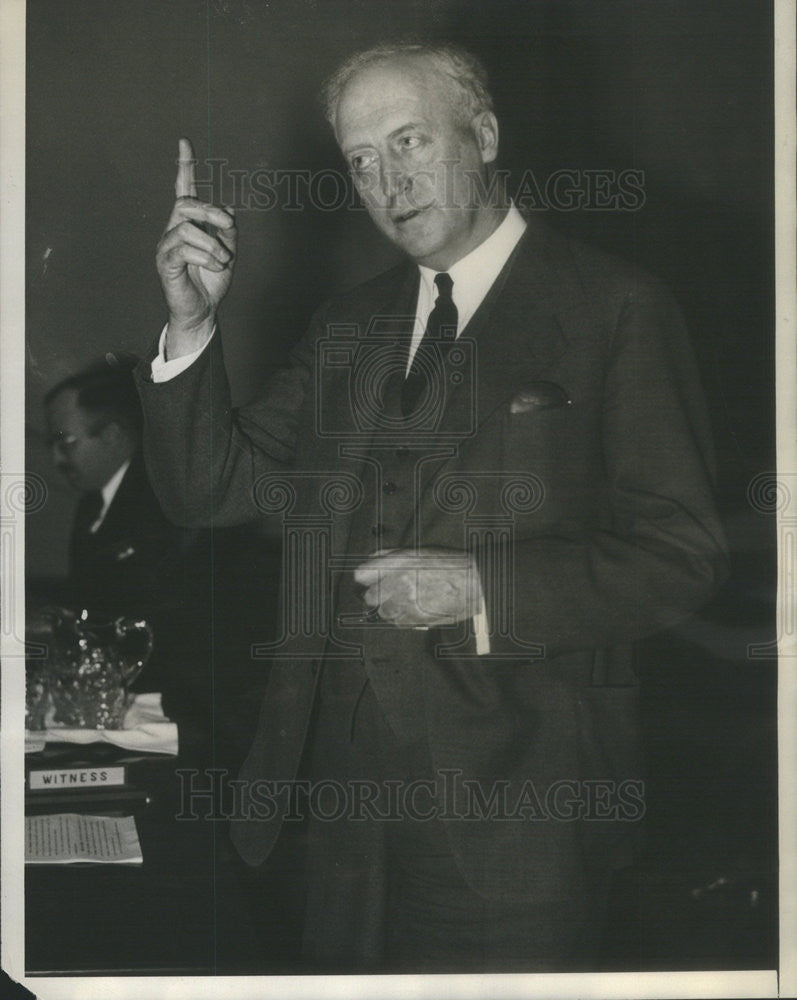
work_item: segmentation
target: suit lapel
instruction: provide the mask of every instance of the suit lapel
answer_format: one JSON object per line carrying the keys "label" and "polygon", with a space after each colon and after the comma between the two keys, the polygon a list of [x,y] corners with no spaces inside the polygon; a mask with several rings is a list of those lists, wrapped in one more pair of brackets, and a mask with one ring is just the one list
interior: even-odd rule
{"label": "suit lapel", "polygon": [[[470,425],[475,433],[498,408],[530,383],[544,378],[547,370],[564,355],[584,318],[583,294],[569,260],[565,241],[535,217],[480,307],[460,335],[476,352],[470,386],[464,381],[448,392],[438,426],[440,435],[451,441],[456,433],[464,444],[469,435],[462,435],[463,408],[472,405],[468,393],[475,393],[475,422]],[[360,317],[361,329],[369,329],[364,345],[392,344],[406,357],[414,320],[419,278],[417,267],[408,264],[399,280],[398,291],[373,300],[368,315]],[[341,454],[353,459],[370,451],[380,438],[376,429],[370,434],[356,434],[352,444],[341,445]],[[459,461],[459,448],[454,447],[454,454],[425,462],[424,493],[444,466]],[[374,474],[370,462],[360,459],[355,472],[364,483]],[[387,393],[384,399],[388,412],[398,413],[398,393]],[[349,538],[352,514],[348,514],[349,523],[344,525],[340,538]],[[373,323],[374,316],[386,317],[381,327]],[[407,510],[407,526],[413,522],[413,510]],[[444,362],[449,369],[450,355]],[[348,392],[341,384],[341,394]]]}
{"label": "suit lapel", "polygon": [[[341,372],[340,382],[329,385],[336,395],[339,416],[348,413],[344,420],[351,419],[351,434],[340,434],[337,445],[338,467],[352,474],[364,485],[367,504],[370,484],[376,489],[379,480],[373,467],[374,447],[384,432],[377,420],[385,415],[396,420],[400,419],[400,381],[390,378],[381,387],[378,382],[379,366],[364,369],[372,358],[384,358],[393,352],[399,366],[405,363],[413,331],[420,275],[416,267],[408,263],[383,293],[363,305],[363,312],[354,318],[355,328],[365,332],[354,353],[353,365],[348,372]],[[341,552],[352,552],[354,509],[339,513],[335,536],[342,544]],[[368,429],[372,402],[377,421]],[[318,440],[328,460],[328,443]],[[361,366],[364,376],[360,380]],[[376,503],[380,495],[377,491]]]}
{"label": "suit lapel", "polygon": [[[461,336],[473,341],[475,351],[473,387],[475,394],[475,427],[481,426],[501,404],[530,382],[540,378],[546,369],[563,355],[568,347],[565,325],[560,317],[564,303],[556,293],[561,284],[559,269],[551,259],[547,231],[533,220],[485,299]],[[462,404],[459,398],[465,387],[461,386],[450,393],[443,415],[441,430],[448,428],[447,414]]]}
{"label": "suit lapel", "polygon": [[[440,422],[440,430],[443,434],[463,426],[463,409],[472,405],[467,393],[473,391],[474,397],[472,432],[476,433],[501,406],[530,384],[545,377],[545,372],[567,352],[573,334],[568,335],[568,328],[574,326],[571,312],[580,308],[581,293],[570,277],[570,268],[558,237],[534,219],[478,310],[461,334],[474,351],[472,389],[463,383],[449,393]],[[446,465],[456,465],[460,458],[460,451],[470,435],[465,435],[452,456],[427,464],[424,473],[423,496]]]}
{"label": "suit lapel", "polygon": [[105,516],[95,535],[99,545],[105,539],[116,536],[120,533],[128,530],[130,522],[129,509],[134,505],[140,504],[142,500],[143,490],[151,488],[145,478],[142,458],[140,452],[136,451],[109,506]]}
{"label": "suit lapel", "polygon": [[357,329],[366,331],[357,346],[347,384],[340,384],[340,405],[349,407],[353,417],[351,437],[341,436],[341,447],[351,451],[368,450],[375,439],[385,435],[385,418],[398,420],[400,415],[399,400],[401,378],[394,377],[404,370],[413,332],[420,275],[417,268],[408,265],[390,292],[364,306],[367,311],[357,318]]}

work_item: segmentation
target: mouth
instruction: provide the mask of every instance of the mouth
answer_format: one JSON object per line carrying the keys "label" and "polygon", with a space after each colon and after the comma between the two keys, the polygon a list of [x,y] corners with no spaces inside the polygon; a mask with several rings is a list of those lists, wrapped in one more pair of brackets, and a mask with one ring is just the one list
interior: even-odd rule
{"label": "mouth", "polygon": [[425,212],[428,206],[421,208],[413,208],[401,213],[392,216],[391,220],[394,225],[401,225],[410,221]]}

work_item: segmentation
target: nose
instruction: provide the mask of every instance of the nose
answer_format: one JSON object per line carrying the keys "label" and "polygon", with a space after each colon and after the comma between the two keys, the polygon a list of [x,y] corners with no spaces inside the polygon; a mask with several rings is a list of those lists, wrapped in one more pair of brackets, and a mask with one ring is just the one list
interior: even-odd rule
{"label": "nose", "polygon": [[70,455],[60,442],[55,442],[51,448],[51,454],[52,460],[56,468],[62,471],[66,469],[70,466]]}
{"label": "nose", "polygon": [[387,160],[382,160],[380,166],[380,188],[384,196],[392,202],[401,194],[406,190],[410,182],[409,178],[399,165]]}

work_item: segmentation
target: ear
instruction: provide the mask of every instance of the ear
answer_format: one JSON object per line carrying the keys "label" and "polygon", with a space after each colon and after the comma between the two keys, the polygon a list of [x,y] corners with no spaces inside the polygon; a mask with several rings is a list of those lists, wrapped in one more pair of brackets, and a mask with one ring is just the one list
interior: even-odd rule
{"label": "ear", "polygon": [[121,426],[113,420],[103,426],[100,431],[98,436],[107,444],[115,444],[120,441],[123,433]]}
{"label": "ear", "polygon": [[118,423],[112,420],[101,429],[100,436],[106,447],[107,447],[118,453],[124,453],[132,450],[129,433]]}
{"label": "ear", "polygon": [[475,115],[470,124],[479,146],[483,163],[490,163],[497,159],[499,132],[497,119],[491,111],[485,111]]}

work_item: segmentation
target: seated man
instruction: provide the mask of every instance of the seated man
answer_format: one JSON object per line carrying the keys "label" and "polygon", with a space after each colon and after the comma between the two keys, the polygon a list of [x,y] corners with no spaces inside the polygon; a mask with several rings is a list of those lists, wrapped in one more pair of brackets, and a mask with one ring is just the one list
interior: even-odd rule
{"label": "seated man", "polygon": [[[202,673],[198,660],[208,656],[209,617],[206,599],[197,583],[207,578],[197,571],[207,547],[207,534],[177,528],[165,517],[149,483],[141,453],[142,414],[129,363],[110,356],[56,384],[44,398],[49,441],[56,467],[81,494],[71,532],[68,582],[64,601],[74,610],[99,623],[124,615],[146,618],[156,634],[153,659],[136,684],[141,690],[162,690],[168,703],[170,694],[175,695],[179,710],[187,702],[201,701]],[[193,676],[180,683],[180,663],[190,666]]]}
{"label": "seated man", "polygon": [[184,543],[184,534],[166,519],[148,481],[140,454],[141,414],[128,366],[101,361],[55,385],[44,399],[49,441],[55,465],[73,488],[82,491],[71,533],[69,561],[69,602],[100,622],[123,614],[144,616],[158,607],[154,600]]}

